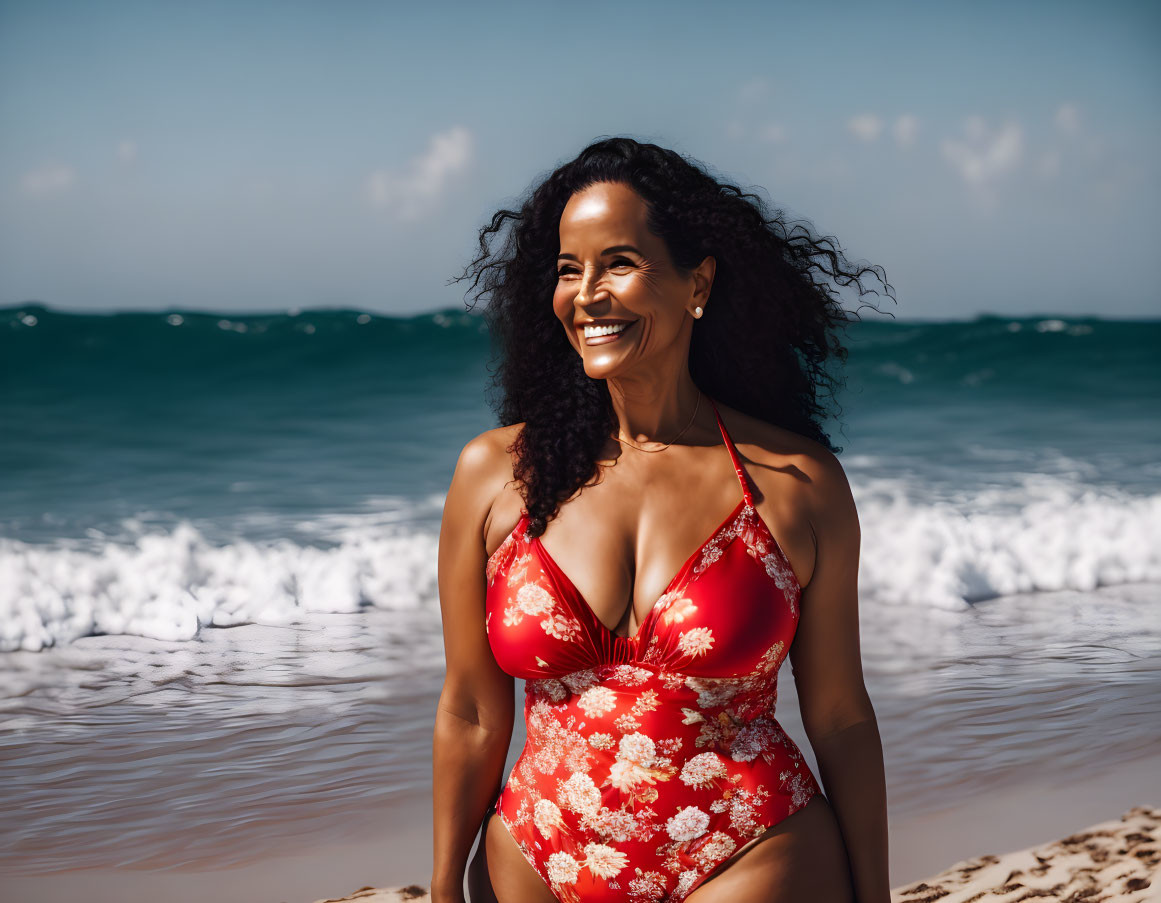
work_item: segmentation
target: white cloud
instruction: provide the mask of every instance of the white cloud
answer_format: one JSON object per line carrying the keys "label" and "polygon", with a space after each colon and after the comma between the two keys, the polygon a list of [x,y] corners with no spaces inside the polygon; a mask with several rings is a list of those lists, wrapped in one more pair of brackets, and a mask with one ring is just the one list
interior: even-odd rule
{"label": "white cloud", "polygon": [[1072,134],[1076,133],[1079,129],[1079,111],[1077,107],[1070,103],[1064,103],[1058,109],[1055,115],[1055,122],[1058,128],[1065,133]]}
{"label": "white cloud", "polygon": [[117,155],[118,159],[125,163],[131,163],[136,160],[138,151],[137,144],[131,140],[124,140],[119,143],[117,150]]}
{"label": "white cloud", "polygon": [[918,134],[919,124],[918,118],[912,114],[903,114],[898,117],[894,123],[893,132],[897,145],[901,148],[910,148],[914,143]]}
{"label": "white cloud", "polygon": [[786,142],[787,134],[785,129],[781,124],[775,123],[770,123],[759,129],[758,138],[761,142],[772,144],[780,144]]}
{"label": "white cloud", "polygon": [[466,127],[457,126],[432,136],[426,151],[411,160],[405,173],[398,173],[388,170],[377,170],[368,177],[366,185],[367,198],[376,206],[394,208],[401,219],[410,220],[422,216],[447,189],[454,177],[468,167],[474,151],[473,135]]}
{"label": "white cloud", "polygon": [[992,134],[982,116],[970,116],[964,122],[965,140],[945,139],[942,143],[942,155],[968,184],[985,188],[994,180],[1018,166],[1023,152],[1023,133],[1019,124],[1011,120]]}
{"label": "white cloud", "polygon": [[864,113],[852,117],[847,124],[850,131],[861,140],[869,142],[877,139],[884,126],[883,119],[872,113]]}
{"label": "white cloud", "polygon": [[76,174],[72,167],[64,165],[49,165],[25,173],[21,181],[23,189],[31,194],[49,194],[67,190],[75,182]]}

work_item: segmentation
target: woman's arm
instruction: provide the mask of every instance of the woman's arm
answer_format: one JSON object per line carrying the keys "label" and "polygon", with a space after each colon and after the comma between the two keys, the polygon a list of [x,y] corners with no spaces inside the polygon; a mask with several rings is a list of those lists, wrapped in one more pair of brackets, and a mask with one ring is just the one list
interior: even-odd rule
{"label": "woman's arm", "polygon": [[433,903],[463,901],[463,881],[468,855],[489,804],[499,791],[512,731],[514,711],[514,680],[497,666],[488,644],[485,628],[486,553],[483,539],[491,506],[505,479],[503,465],[509,460],[496,431],[489,431],[469,442],[461,452],[445,502],[439,543],[438,579],[446,662],[446,676],[436,713],[433,741],[434,862],[431,893]]}
{"label": "woman's arm", "polygon": [[801,707],[803,724],[818,762],[820,777],[836,815],[847,849],[857,903],[889,903],[888,826],[883,752],[876,719],[864,682],[860,650],[857,583],[861,534],[855,505],[845,473],[834,454],[827,452],[814,459],[818,464],[810,475],[810,517],[815,536],[816,562],[800,602],[802,615],[790,655]]}

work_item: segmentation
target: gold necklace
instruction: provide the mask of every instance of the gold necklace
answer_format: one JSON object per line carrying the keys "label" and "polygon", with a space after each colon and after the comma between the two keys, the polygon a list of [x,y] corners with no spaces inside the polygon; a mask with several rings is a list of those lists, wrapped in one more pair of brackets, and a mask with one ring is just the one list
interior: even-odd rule
{"label": "gold necklace", "polygon": [[690,420],[671,442],[664,444],[662,448],[658,449],[647,449],[635,444],[631,440],[621,437],[618,429],[618,435],[615,437],[618,441],[644,452],[653,453],[663,451],[670,446],[680,438],[694,421],[699,407],[702,393],[699,388],[698,398],[693,413]]}

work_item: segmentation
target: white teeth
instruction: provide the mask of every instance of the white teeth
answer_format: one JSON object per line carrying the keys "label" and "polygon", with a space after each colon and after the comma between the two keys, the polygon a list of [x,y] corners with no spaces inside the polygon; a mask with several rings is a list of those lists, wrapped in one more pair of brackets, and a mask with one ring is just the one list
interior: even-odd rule
{"label": "white teeth", "polygon": [[586,325],[584,328],[584,334],[585,338],[616,334],[625,329],[630,324],[615,324],[606,326],[590,326]]}

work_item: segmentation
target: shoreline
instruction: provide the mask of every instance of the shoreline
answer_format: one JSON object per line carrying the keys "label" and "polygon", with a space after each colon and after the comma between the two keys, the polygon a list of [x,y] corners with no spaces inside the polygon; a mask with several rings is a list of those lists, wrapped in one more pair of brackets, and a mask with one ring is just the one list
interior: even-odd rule
{"label": "shoreline", "polygon": [[[202,903],[207,899],[241,903],[306,903],[355,899],[367,903],[398,899],[423,900],[423,896],[399,897],[398,888],[417,887],[424,894],[432,870],[430,793],[419,792],[397,801],[378,819],[360,828],[357,838],[308,849],[297,849],[230,869],[194,871],[136,871],[120,869],[86,869],[25,876],[0,876],[0,896],[28,903],[121,903],[126,900]],[[891,886],[902,891],[973,859],[996,857],[1003,865],[1034,847],[1049,845],[1113,820],[1138,806],[1161,810],[1161,753],[1117,764],[1098,774],[1030,780],[958,801],[941,810],[891,818],[889,843]],[[910,903],[923,897],[897,897]]]}
{"label": "shoreline", "polygon": [[[1061,900],[1110,899],[1100,894],[1109,893],[1124,903],[1142,903],[1156,899],[1161,868],[1161,808],[1141,805],[1125,811],[1120,817],[1093,824],[1059,839],[1002,854],[987,854],[959,861],[937,873],[892,889],[891,903],[972,903],[985,896],[1000,903],[1016,903],[1031,898]],[[421,903],[431,900],[425,888],[416,884],[397,888],[361,888],[349,896],[320,899],[313,903]]]}

